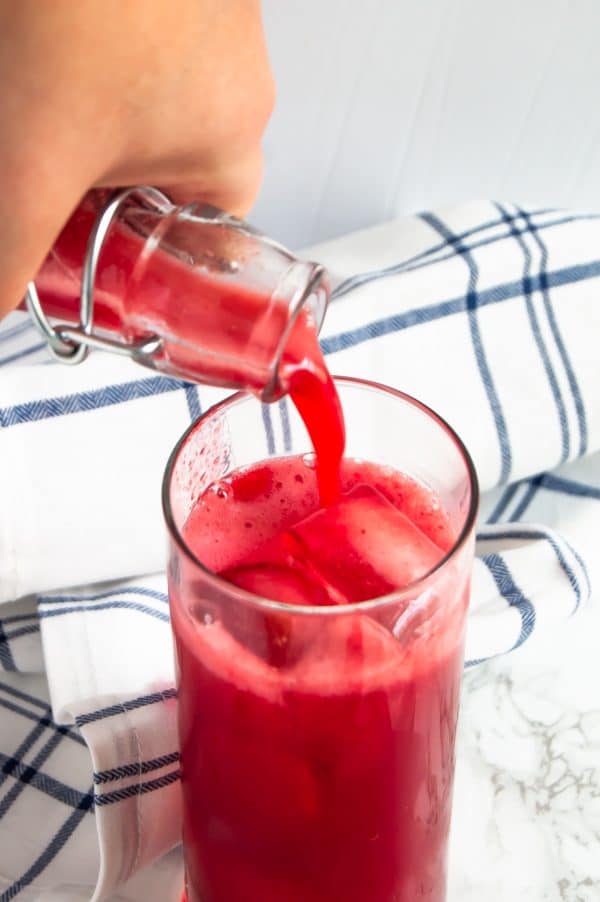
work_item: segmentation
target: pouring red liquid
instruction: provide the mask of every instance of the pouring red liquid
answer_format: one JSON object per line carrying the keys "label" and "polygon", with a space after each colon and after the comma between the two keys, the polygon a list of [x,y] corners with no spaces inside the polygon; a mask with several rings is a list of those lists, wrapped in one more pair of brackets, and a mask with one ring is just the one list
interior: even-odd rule
{"label": "pouring red liquid", "polygon": [[[195,486],[184,517],[173,515],[168,488],[167,517],[174,540],[169,577],[172,620],[177,654],[185,849],[188,902],[416,902],[442,902],[445,896],[445,858],[450,815],[454,746],[468,582],[464,564],[435,591],[393,603],[371,615],[371,599],[401,593],[428,578],[458,546],[458,532],[438,495],[417,480],[380,464],[342,459],[345,443],[343,408],[318,346],[319,302],[310,303],[313,272],[282,249],[222,219],[171,209],[163,214],[133,205],[119,218],[104,240],[95,286],[94,327],[100,333],[132,342],[158,335],[161,345],[148,363],[158,370],[196,381],[245,388],[267,401],[288,393],[305,424],[317,458],[314,466],[300,457],[266,459]],[[82,264],[100,197],[88,197],[66,226],[35,281],[42,305],[49,317],[77,322]],[[310,613],[339,608],[343,613],[323,619]],[[174,456],[166,480],[172,479],[180,457]]]}
{"label": "pouring red liquid", "polygon": [[[318,458],[323,499],[335,497],[338,464],[344,447],[343,422],[335,390],[315,337],[329,291],[322,267],[298,260],[286,250],[250,230],[244,223],[201,205],[180,209],[167,203],[163,210],[147,206],[134,196],[126,201],[103,241],[95,280],[93,321],[96,333],[131,343],[158,335],[161,346],[146,362],[154,368],[187,380],[250,390],[267,401],[288,393],[304,414]],[[94,223],[107,200],[109,192],[95,191],[86,196],[62,231],[36,277],[35,284],[45,314],[66,323],[75,323],[79,316],[83,264]]]}

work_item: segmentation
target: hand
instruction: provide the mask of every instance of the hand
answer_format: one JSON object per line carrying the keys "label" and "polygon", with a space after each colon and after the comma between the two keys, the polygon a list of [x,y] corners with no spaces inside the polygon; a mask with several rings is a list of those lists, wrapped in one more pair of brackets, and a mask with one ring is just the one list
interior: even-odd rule
{"label": "hand", "polygon": [[238,215],[245,215],[257,194],[262,168],[260,141],[273,106],[274,88],[264,40],[259,0],[54,0],[0,0],[0,235],[0,316],[18,304],[69,214],[89,187],[151,184],[161,187],[177,201],[203,199]]}

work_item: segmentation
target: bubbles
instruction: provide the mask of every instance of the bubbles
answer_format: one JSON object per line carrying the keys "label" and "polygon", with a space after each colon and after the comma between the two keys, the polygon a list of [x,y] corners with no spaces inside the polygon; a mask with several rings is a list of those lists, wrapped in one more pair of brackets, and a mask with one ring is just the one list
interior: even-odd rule
{"label": "bubbles", "polygon": [[221,480],[210,485],[207,491],[210,495],[221,500],[226,500],[231,498],[233,494],[232,486],[229,481]]}
{"label": "bubbles", "polygon": [[199,602],[190,606],[189,611],[193,622],[198,626],[211,627],[217,620],[216,611],[209,605],[203,602]]}
{"label": "bubbles", "polygon": [[306,467],[312,469],[316,469],[316,455],[314,452],[310,452],[302,455],[302,461]]}

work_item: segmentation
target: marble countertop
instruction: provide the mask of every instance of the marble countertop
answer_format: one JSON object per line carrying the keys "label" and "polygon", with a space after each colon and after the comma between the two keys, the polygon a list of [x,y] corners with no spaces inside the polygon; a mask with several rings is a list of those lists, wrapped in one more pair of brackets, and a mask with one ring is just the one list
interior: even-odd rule
{"label": "marble countertop", "polygon": [[556,635],[549,635],[500,660],[479,667],[465,676],[459,731],[453,824],[451,840],[448,902],[598,902],[600,898],[600,599],[594,600]]}
{"label": "marble countertop", "polygon": [[[465,676],[459,729],[453,823],[450,847],[448,902],[600,902],[600,599],[590,603],[556,635],[545,635],[510,655],[471,670]],[[181,852],[177,849],[126,886],[111,902],[179,902],[178,887],[182,878]]]}

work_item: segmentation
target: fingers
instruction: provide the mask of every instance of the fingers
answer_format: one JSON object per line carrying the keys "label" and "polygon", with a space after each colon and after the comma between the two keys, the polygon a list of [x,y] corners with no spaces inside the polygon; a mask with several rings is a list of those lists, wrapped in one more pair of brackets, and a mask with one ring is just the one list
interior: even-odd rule
{"label": "fingers", "polygon": [[19,305],[23,298],[28,284],[35,276],[50,248],[77,203],[79,193],[56,192],[52,190],[34,193],[32,188],[32,195],[25,199],[16,192],[4,191],[0,201],[0,318]]}
{"label": "fingers", "polygon": [[[0,142],[0,316],[20,303],[28,282],[32,280],[65,222],[87,188],[98,175],[96,152],[104,154],[109,142],[102,149],[97,130],[90,129],[92,113],[84,114],[89,106],[78,87],[68,55],[68,48],[60,48],[60,33],[55,32],[61,21],[58,2],[56,19],[51,18],[49,6],[37,7],[29,0],[16,4],[0,1],[0,120],[2,127]],[[93,137],[94,153],[86,145],[88,134]]]}
{"label": "fingers", "polygon": [[158,180],[160,188],[177,204],[184,204],[194,201],[204,201],[240,218],[246,217],[255,202],[262,181],[263,165],[262,151],[259,146],[254,152],[222,169],[208,173],[200,173],[184,181],[179,178],[171,183]]}
{"label": "fingers", "polygon": [[204,200],[238,215],[246,215],[256,197],[262,177],[262,136],[273,109],[275,98],[274,82],[268,59],[261,18],[260,5],[256,0],[230,0],[226,3],[203,0],[173,0],[178,6],[179,22],[185,21],[186,27],[171,33],[153,62],[154,72],[145,74],[143,86],[130,97],[130,105],[135,111],[135,124],[125,129],[124,144],[115,163],[103,174],[102,185],[155,184],[170,192],[177,201]]}
{"label": "fingers", "polygon": [[126,4],[97,0],[74,5],[68,0],[39,5],[36,0],[0,0],[0,315],[17,305],[71,211],[91,186],[160,185],[179,202],[200,199],[240,216],[246,215],[258,192],[262,169],[261,138],[274,103],[274,88],[263,35],[259,0],[159,0],[151,5],[138,0]]}
{"label": "fingers", "polygon": [[65,133],[60,142],[42,127],[20,120],[9,122],[12,140],[0,140],[0,317],[18,305],[23,298],[28,282],[33,279],[57,236],[93,177],[79,150],[77,140]]}

